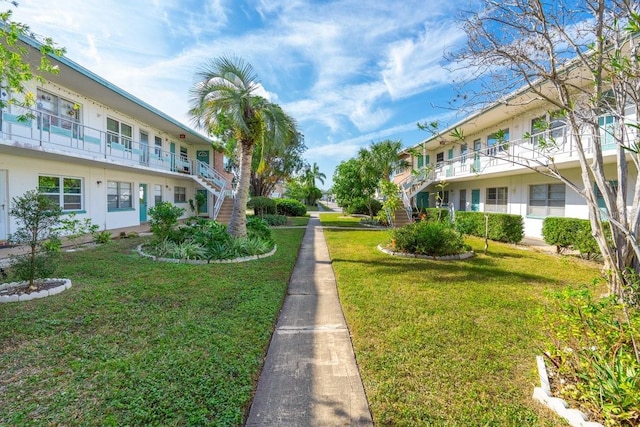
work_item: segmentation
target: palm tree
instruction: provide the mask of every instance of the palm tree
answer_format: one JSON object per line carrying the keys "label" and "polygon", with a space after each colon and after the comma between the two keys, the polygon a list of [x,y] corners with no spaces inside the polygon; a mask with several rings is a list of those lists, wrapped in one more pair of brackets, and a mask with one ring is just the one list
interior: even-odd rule
{"label": "palm tree", "polygon": [[387,139],[379,142],[371,144],[371,159],[375,168],[380,171],[382,179],[389,181],[393,172],[399,169],[407,168],[408,162],[400,157],[400,153],[402,150],[402,144],[400,140],[392,141]]}
{"label": "palm tree", "polygon": [[320,171],[319,166],[314,162],[312,167],[308,165],[304,173],[303,179],[306,185],[312,187],[316,187],[315,182],[317,180],[324,184],[324,179],[326,179],[326,175]]}
{"label": "palm tree", "polygon": [[292,138],[292,134],[297,134],[295,121],[282,110],[279,106],[256,94],[259,87],[259,82],[252,66],[240,58],[223,56],[210,61],[196,74],[197,82],[191,91],[191,105],[190,114],[195,125],[211,134],[220,133],[220,126],[227,126],[238,144],[238,158],[239,162],[237,188],[228,231],[234,237],[246,236],[246,207],[249,193],[252,159],[255,146],[266,139],[273,141],[286,141]]}

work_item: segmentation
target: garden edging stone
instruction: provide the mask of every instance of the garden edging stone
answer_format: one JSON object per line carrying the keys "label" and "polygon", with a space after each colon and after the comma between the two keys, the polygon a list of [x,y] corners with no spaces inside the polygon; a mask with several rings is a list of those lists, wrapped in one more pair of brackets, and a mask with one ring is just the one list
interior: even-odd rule
{"label": "garden edging stone", "polygon": [[[42,298],[59,294],[65,290],[71,288],[72,284],[70,279],[52,278],[51,277],[43,280],[47,280],[59,281],[63,282],[61,285],[45,290],[29,293],[20,294],[2,295],[0,297],[0,303],[19,302]],[[0,289],[5,289],[22,285],[26,282],[14,282],[0,285]]]}
{"label": "garden edging stone", "polygon": [[597,422],[589,421],[584,413],[576,409],[569,408],[568,403],[564,400],[553,396],[550,388],[548,376],[543,356],[537,356],[536,359],[540,382],[540,387],[534,387],[533,398],[550,408],[563,418],[573,427],[605,427]]}
{"label": "garden edging stone", "polygon": [[155,261],[167,262],[174,263],[197,264],[231,263],[237,263],[255,260],[265,258],[271,256],[277,252],[277,245],[270,251],[264,254],[257,255],[224,260],[195,260],[187,259],[165,258],[148,254],[142,251],[143,244],[139,244],[136,249],[137,253],[142,257],[151,259]]}
{"label": "garden edging stone", "polygon": [[381,245],[378,245],[378,250],[389,255],[409,258],[413,258],[435,260],[441,261],[454,260],[461,260],[471,258],[476,254],[472,251],[468,252],[459,254],[448,255],[442,256],[433,256],[427,255],[413,254],[402,252],[397,252],[386,248]]}

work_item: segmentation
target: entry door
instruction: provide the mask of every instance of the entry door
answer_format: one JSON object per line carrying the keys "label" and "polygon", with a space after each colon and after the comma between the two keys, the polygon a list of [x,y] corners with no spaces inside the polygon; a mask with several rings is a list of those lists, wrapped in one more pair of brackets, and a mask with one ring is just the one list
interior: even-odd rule
{"label": "entry door", "polygon": [[479,211],[480,209],[480,190],[478,189],[473,189],[472,191],[471,211]]}
{"label": "entry door", "polygon": [[139,216],[140,222],[147,222],[147,207],[148,203],[147,202],[148,198],[147,189],[147,184],[139,184],[139,207],[140,211]]}
{"label": "entry door", "polygon": [[198,212],[202,214],[204,213],[208,213],[208,191],[203,189],[197,189],[196,192],[198,194],[202,194],[204,195],[204,199],[205,201],[203,205],[199,207]]}
{"label": "entry door", "polygon": [[8,236],[7,225],[8,221],[9,203],[7,196],[8,191],[7,184],[7,170],[0,170],[0,241],[6,240]]}

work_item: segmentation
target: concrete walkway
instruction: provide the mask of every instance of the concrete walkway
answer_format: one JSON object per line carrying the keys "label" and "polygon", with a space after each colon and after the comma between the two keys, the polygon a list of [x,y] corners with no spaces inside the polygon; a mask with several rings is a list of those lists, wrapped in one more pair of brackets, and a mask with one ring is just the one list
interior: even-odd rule
{"label": "concrete walkway", "polygon": [[290,282],[287,295],[274,332],[250,411],[246,426],[374,426],[355,359],[349,333],[338,297],[336,283],[327,246],[317,213],[311,213],[311,218],[306,230]]}

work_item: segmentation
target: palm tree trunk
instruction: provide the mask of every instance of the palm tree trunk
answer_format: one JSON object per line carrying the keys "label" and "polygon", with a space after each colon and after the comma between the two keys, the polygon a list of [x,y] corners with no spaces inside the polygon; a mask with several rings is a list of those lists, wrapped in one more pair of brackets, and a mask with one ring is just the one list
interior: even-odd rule
{"label": "palm tree trunk", "polygon": [[254,147],[252,141],[241,140],[240,143],[239,174],[235,198],[228,229],[229,234],[235,237],[243,237],[247,235],[246,224],[246,213],[250,182],[252,158]]}

